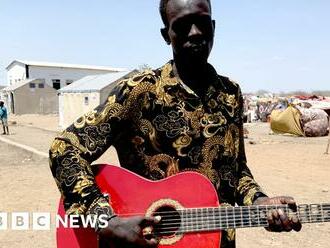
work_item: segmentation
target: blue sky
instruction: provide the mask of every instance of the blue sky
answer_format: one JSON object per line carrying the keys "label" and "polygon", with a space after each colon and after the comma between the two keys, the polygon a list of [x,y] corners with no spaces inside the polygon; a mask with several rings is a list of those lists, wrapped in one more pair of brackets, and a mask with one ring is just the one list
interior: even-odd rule
{"label": "blue sky", "polygon": [[[158,12],[158,0],[99,0],[91,1],[83,0],[31,1],[7,0],[0,0],[0,84],[6,84],[6,74],[5,67],[14,59],[82,64],[100,65],[133,69],[144,64],[157,68],[170,59],[172,55],[170,47],[162,40],[159,30],[162,26]],[[210,60],[220,74],[226,75],[240,83],[243,91],[248,92],[264,89],[276,92],[295,90],[330,90],[329,72],[330,68],[330,0],[239,0],[231,1],[213,0],[213,17],[216,21],[216,34],[214,47]]]}

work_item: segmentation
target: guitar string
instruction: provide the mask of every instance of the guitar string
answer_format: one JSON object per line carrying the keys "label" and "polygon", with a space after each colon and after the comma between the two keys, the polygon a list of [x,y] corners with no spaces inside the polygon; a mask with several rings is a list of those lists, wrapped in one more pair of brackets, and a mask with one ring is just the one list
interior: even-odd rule
{"label": "guitar string", "polygon": [[[244,217],[236,216],[237,217],[229,216],[223,216],[219,218],[211,216],[207,217],[203,216],[193,216],[180,219],[167,219],[165,224],[164,221],[157,225],[157,228],[173,228],[177,229],[178,226],[201,225],[207,221],[210,225],[218,223],[222,225],[232,226],[236,227],[245,226],[250,226],[262,224],[262,220],[267,222],[267,217],[262,217],[251,219],[250,216],[242,216]],[[300,222],[305,223],[322,222],[326,222],[330,221],[330,217],[325,217],[322,215],[308,215],[308,214],[300,217]],[[288,215],[290,217],[297,216],[293,213]],[[194,217],[196,219],[190,219]],[[181,224],[184,223],[184,225]]]}
{"label": "guitar string", "polygon": [[[231,207],[205,208],[197,208],[181,209],[169,211],[154,212],[153,215],[160,215],[165,214],[163,222],[157,225],[157,234],[172,234],[176,231],[183,230],[191,231],[198,230],[205,230],[204,225],[206,221],[210,221],[206,224],[211,225],[220,224],[220,227],[216,226],[209,227],[206,230],[223,229],[231,227],[236,227],[251,226],[251,215],[258,215],[258,225],[267,226],[268,224],[267,218],[260,218],[260,214],[264,211],[268,212],[272,210],[281,209],[290,217],[298,215],[302,223],[326,221],[330,221],[330,204],[312,204],[310,205],[304,204],[297,207],[298,211],[294,212],[288,208],[288,205],[257,205],[253,206]],[[122,217],[126,216],[145,215],[137,213],[132,213],[128,214],[118,214]],[[317,207],[317,211],[321,211],[321,213],[315,214],[313,212],[312,206]],[[220,218],[210,215],[209,210],[213,210],[213,214],[221,215]],[[200,218],[200,220],[188,220],[192,218]],[[187,216],[181,216],[186,219],[184,221],[180,217],[182,214]],[[256,210],[259,213],[251,213]],[[299,212],[299,210],[303,210],[306,212]],[[185,225],[178,225],[183,222]],[[170,219],[170,217],[175,217],[175,219]],[[255,219],[253,224],[257,224]],[[324,212],[328,217],[323,215]],[[189,228],[193,228],[193,230],[189,230]],[[175,225],[172,228],[171,225]]]}
{"label": "guitar string", "polygon": [[[236,210],[239,211],[243,210],[243,211],[247,210],[251,212],[252,211],[259,211],[259,212],[263,210],[269,211],[279,209],[279,208],[284,209],[289,209],[292,211],[288,206],[289,205],[254,205],[250,206],[235,206],[222,207],[194,208],[178,209],[167,211],[153,212],[156,213],[173,213],[189,211],[198,211],[202,212],[212,210],[219,211],[217,210],[224,211],[232,211],[232,212]],[[330,209],[330,204],[326,204],[328,205],[319,205],[318,208],[321,208],[317,211],[324,211],[322,212],[329,211]],[[304,205],[300,205],[296,208],[299,210],[305,210],[310,212],[314,209],[309,208],[311,207],[301,209],[300,206],[306,206]],[[130,213],[126,214],[122,214],[121,216],[139,215],[143,215],[146,213]]]}
{"label": "guitar string", "polygon": [[[266,218],[267,220],[267,217],[260,217],[252,216],[252,219],[250,214],[234,215],[222,213],[219,218],[215,215],[208,216],[204,215],[198,215],[182,216],[182,218],[177,218],[179,216],[175,215],[167,216],[163,218],[162,222],[163,223],[158,225],[176,225],[180,223],[184,220],[186,222],[190,219],[195,218],[195,220],[190,220],[190,222],[206,221],[211,220],[217,221],[224,220],[222,221],[227,222],[230,224],[236,222],[234,223],[243,222],[249,222],[258,218],[260,219],[262,218]],[[330,221],[330,216],[326,216],[322,214],[304,214],[304,215],[292,212],[293,213],[289,212],[290,213],[286,213],[288,217],[297,217],[302,221],[306,222],[307,221],[312,221],[310,222],[316,221],[325,222]],[[175,217],[175,218],[171,218],[171,217]]]}
{"label": "guitar string", "polygon": [[[227,214],[225,212],[215,215],[202,215],[198,214],[187,216],[189,215],[185,215],[178,218],[168,218],[171,217],[178,217],[177,215],[173,215],[167,216],[163,220],[163,224],[164,222],[169,223],[171,223],[171,221],[179,221],[183,219],[199,218],[199,221],[202,221],[210,219],[213,220],[220,220],[222,219],[232,221],[230,220],[244,221],[248,221],[252,219],[261,218],[267,218],[267,216],[264,217],[260,215],[257,215],[251,216],[251,214],[246,214],[242,213],[242,216],[240,213],[239,215]],[[296,212],[290,212],[286,213],[289,217],[294,217],[299,215],[300,218],[304,220],[304,219],[312,217],[310,218],[314,219],[317,218],[321,220],[324,218],[325,219],[330,220],[330,215],[328,216],[323,215],[322,213],[318,214],[299,214]]]}
{"label": "guitar string", "polygon": [[[251,221],[250,219],[242,218],[241,216],[237,216],[233,218],[225,218],[222,223],[221,218],[215,218],[212,216],[202,217],[204,216],[191,216],[194,218],[202,218],[199,220],[191,220],[183,219],[185,220],[179,219],[171,219],[166,221],[166,224],[162,224],[158,225],[157,230],[167,230],[165,229],[174,230],[178,230],[178,225],[182,222],[185,224],[180,226],[181,229],[186,229],[200,225],[204,225],[207,224],[208,226],[213,225],[211,228],[215,228],[214,224],[215,225],[225,225],[224,228],[228,227],[242,227],[246,226],[246,227],[257,224],[260,225],[268,225],[267,218],[258,218],[258,221]],[[322,215],[318,214],[319,215],[311,214],[313,215],[306,214],[304,217],[309,220],[302,219],[302,222],[317,222],[330,220]],[[291,217],[295,215],[295,213],[291,213]],[[170,226],[174,224],[173,228]],[[290,212],[289,215],[290,217]],[[187,217],[190,218],[192,217]]]}
{"label": "guitar string", "polygon": [[[192,220],[172,219],[165,224],[162,224],[161,227],[157,227],[157,234],[169,234],[177,233],[178,231],[182,232],[193,231],[203,231],[212,230],[225,229],[230,227],[235,228],[239,227],[250,226],[253,224],[257,224],[260,226],[267,226],[268,224],[267,218],[260,218],[260,215],[257,222],[255,219],[254,223],[251,223],[250,214],[247,216],[243,213],[233,211],[229,212],[224,211],[223,206],[219,213],[226,213],[226,214],[228,218],[228,213],[234,217],[233,219],[229,218],[221,222],[221,218],[214,218],[214,216],[204,216],[199,214],[205,214],[202,212],[191,212],[194,214],[190,216],[184,216],[187,218],[201,218],[201,220]],[[323,215],[323,213],[318,214],[314,214],[313,211],[308,211],[312,209],[307,204],[308,208],[304,208],[307,212],[300,213],[301,222],[311,222],[330,221],[329,217]],[[322,212],[329,211],[329,206],[326,207],[317,205],[318,211],[322,209]],[[299,212],[291,212],[286,213],[290,216],[295,216],[299,215]],[[282,205],[277,205],[281,208],[289,209]],[[182,222],[185,224],[178,227],[178,224]],[[173,227],[169,226],[174,224],[172,223],[177,224]],[[249,210],[247,207],[241,210]],[[273,205],[271,209],[276,209]],[[179,223],[173,221],[179,220]],[[238,216],[234,216],[236,213]],[[242,217],[248,217],[248,219]],[[265,209],[263,210],[270,211]],[[207,227],[204,225],[207,224]],[[216,209],[219,210],[220,208]],[[165,227],[163,226],[168,225]]]}
{"label": "guitar string", "polygon": [[[177,231],[183,232],[196,231],[203,231],[233,228],[243,228],[242,223],[236,225],[235,222],[228,221],[221,222],[221,218],[216,220],[212,219],[214,218],[205,220],[205,219],[201,222],[191,222],[184,221],[184,225],[177,226],[179,225],[177,225],[173,227],[160,227],[162,228],[157,227],[156,229],[156,233],[159,234],[170,234],[177,233]],[[261,218],[257,221],[259,222],[253,224],[258,224],[258,226],[268,226],[268,222],[266,218]],[[317,220],[314,220],[310,221],[306,221],[307,223],[310,222],[320,222]],[[249,225],[245,225],[245,227],[251,227],[250,223],[249,221]],[[219,220],[220,220],[219,222],[215,222]],[[304,222],[301,223],[305,223],[305,220]]]}
{"label": "guitar string", "polygon": [[[282,209],[286,212],[291,212],[299,214],[300,213],[301,214],[304,212],[295,211],[291,210],[287,205],[269,205],[267,206],[263,205],[258,206],[260,207],[254,206],[253,208],[245,206],[243,207],[231,207],[209,208],[196,208],[180,209],[168,211],[165,211],[153,212],[153,216],[159,215],[170,214],[174,214],[172,215],[166,215],[166,217],[172,216],[176,216],[181,213],[184,214],[184,213],[188,213],[190,211],[191,213],[210,214],[208,211],[211,210],[217,211],[221,213],[226,213],[230,214],[234,213],[236,215],[245,214],[249,214],[254,211],[260,212],[264,211],[268,212],[274,210]],[[138,216],[143,216],[146,214],[144,213],[128,213],[126,214],[117,214],[121,217]],[[330,205],[326,207],[321,208],[323,209],[317,210],[323,212],[322,215],[325,211],[329,216],[330,214]],[[307,212],[309,212],[313,215],[314,215],[311,210],[307,209]],[[237,212],[235,212],[235,209],[237,209]],[[206,209],[207,211],[206,211],[202,209]],[[197,211],[195,212],[192,211]],[[252,213],[255,214],[257,213]]]}
{"label": "guitar string", "polygon": [[[229,226],[233,225],[240,226],[247,225],[245,226],[250,226],[255,224],[259,224],[262,221],[267,221],[267,217],[262,217],[257,219],[253,219],[252,221],[249,219],[237,217],[238,218],[213,218],[213,216],[209,217],[193,216],[195,218],[199,218],[201,219],[196,219],[194,220],[185,218],[179,219],[171,219],[157,225],[157,227],[166,228],[172,228],[171,226],[174,225],[173,228],[177,228],[179,224],[184,223],[184,225],[191,225],[189,224],[196,225],[205,224],[206,222],[211,225],[214,224],[228,224]],[[321,215],[317,215],[319,216],[314,215],[312,220],[310,221],[322,221]],[[289,215],[290,217],[295,215]]]}
{"label": "guitar string", "polygon": [[[234,222],[230,221],[226,221],[222,222],[218,220],[208,219],[210,220],[205,220],[202,222],[189,222],[185,221],[183,225],[173,225],[175,226],[170,225],[170,226],[161,224],[155,228],[158,231],[173,231],[183,229],[181,230],[198,229],[217,229],[238,228],[251,227],[264,226],[268,226],[268,222],[266,218],[262,218],[257,221],[253,222],[245,222],[237,223],[235,220]],[[320,221],[315,220],[311,222],[318,222]]]}

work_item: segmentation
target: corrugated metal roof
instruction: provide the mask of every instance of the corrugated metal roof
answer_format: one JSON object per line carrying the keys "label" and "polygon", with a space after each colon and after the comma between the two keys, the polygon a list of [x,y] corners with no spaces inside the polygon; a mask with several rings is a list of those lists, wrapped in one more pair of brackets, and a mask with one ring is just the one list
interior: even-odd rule
{"label": "corrugated metal roof", "polygon": [[13,61],[6,67],[7,71],[9,67],[16,62],[21,63],[27,65],[34,66],[49,67],[68,68],[82,69],[99,70],[117,72],[125,71],[128,69],[120,68],[115,68],[104,66],[87,65],[73,64],[60,63],[50,62],[29,61],[24,60],[15,60]]}
{"label": "corrugated metal roof", "polygon": [[58,92],[63,93],[85,93],[99,91],[110,84],[130,74],[135,71],[130,72],[126,71],[124,72],[110,73],[98,75],[93,75],[87,76],[74,82],[73,83],[58,90]]}
{"label": "corrugated metal roof", "polygon": [[6,87],[7,88],[1,89],[4,91],[12,91],[21,87],[37,79],[27,79],[29,80],[24,80],[18,83],[16,83]]}

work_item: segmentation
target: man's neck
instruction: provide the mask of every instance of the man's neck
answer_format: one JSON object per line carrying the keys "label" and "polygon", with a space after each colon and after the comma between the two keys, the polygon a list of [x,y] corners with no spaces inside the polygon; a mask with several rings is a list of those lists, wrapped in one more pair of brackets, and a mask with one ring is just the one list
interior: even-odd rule
{"label": "man's neck", "polygon": [[207,89],[210,82],[211,81],[209,81],[212,76],[211,74],[210,76],[210,67],[211,66],[206,63],[202,64],[198,64],[178,63],[178,62],[174,60],[173,69],[175,75],[181,79],[183,83],[190,87],[193,91],[199,95],[204,93]]}

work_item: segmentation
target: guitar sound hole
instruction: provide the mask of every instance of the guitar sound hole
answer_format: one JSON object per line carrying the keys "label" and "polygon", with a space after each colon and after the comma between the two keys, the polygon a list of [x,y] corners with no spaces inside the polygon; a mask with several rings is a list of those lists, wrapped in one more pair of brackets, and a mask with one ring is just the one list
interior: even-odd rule
{"label": "guitar sound hole", "polygon": [[159,224],[157,224],[154,228],[154,232],[156,236],[161,237],[165,237],[174,236],[178,231],[180,227],[181,223],[181,218],[179,213],[174,207],[170,206],[163,206],[159,208],[153,213],[153,216],[161,216],[161,220]]}

